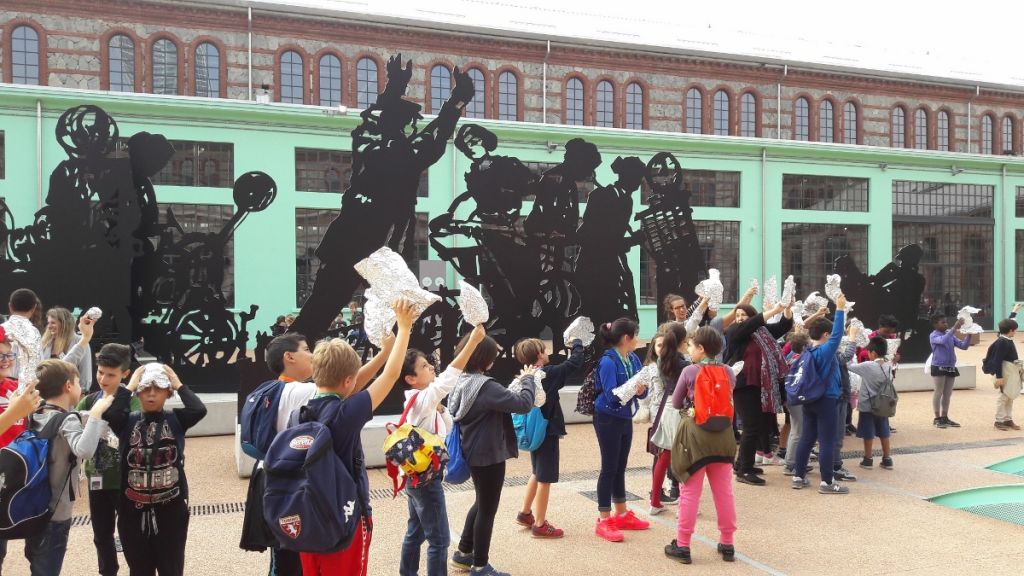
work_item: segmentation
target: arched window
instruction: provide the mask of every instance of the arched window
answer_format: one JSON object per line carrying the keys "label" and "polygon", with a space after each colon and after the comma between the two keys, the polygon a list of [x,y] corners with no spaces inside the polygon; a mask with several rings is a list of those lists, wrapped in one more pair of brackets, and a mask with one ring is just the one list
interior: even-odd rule
{"label": "arched window", "polygon": [[336,107],[342,104],[342,71],[340,58],[333,54],[324,54],[320,59],[318,64],[319,74],[319,105],[324,106]]}
{"label": "arched window", "polygon": [[579,78],[573,77],[566,82],[565,103],[565,123],[569,125],[584,125],[584,89],[582,81]]}
{"label": "arched window", "polygon": [[375,103],[379,93],[378,84],[378,65],[372,58],[364,57],[357,62],[357,105],[359,109],[366,109]]}
{"label": "arched window", "polygon": [[1002,150],[1003,154],[1009,154],[1014,152],[1014,119],[1010,116],[1003,117],[1002,126],[1002,135],[1003,145]]}
{"label": "arched window", "polygon": [[485,105],[485,97],[486,93],[485,78],[483,72],[477,68],[470,68],[467,73],[473,82],[475,90],[473,98],[465,107],[465,116],[469,118],[486,118]]}
{"label": "arched window", "polygon": [[927,110],[920,108],[915,111],[915,149],[928,149],[928,119]]}
{"label": "arched window", "polygon": [[937,118],[937,149],[941,151],[950,151],[950,120],[949,113],[945,111],[939,111]]}
{"label": "arched window", "polygon": [[219,49],[211,43],[205,42],[198,45],[195,50],[194,64],[195,84],[195,95],[201,97],[215,98],[220,97],[220,58]]}
{"label": "arched window", "polygon": [[152,90],[154,94],[178,94],[178,55],[176,43],[167,38],[162,38],[153,43],[152,54]]}
{"label": "arched window", "polygon": [[901,107],[897,107],[892,110],[891,133],[891,146],[897,148],[902,148],[906,147],[906,115],[905,110]]}
{"label": "arched window", "polygon": [[829,100],[824,100],[820,103],[819,110],[819,141],[824,142],[834,142],[834,111],[832,102]]}
{"label": "arched window", "polygon": [[518,120],[518,78],[512,71],[504,71],[499,76],[499,104],[498,116],[500,120],[507,120],[514,121]]}
{"label": "arched window", "polygon": [[690,88],[687,93],[686,98],[687,102],[686,125],[686,132],[700,135],[703,131],[702,119],[703,121],[703,94],[698,88]]}
{"label": "arched window", "polygon": [[638,82],[633,82],[626,86],[626,108],[625,127],[628,129],[643,130],[644,108],[644,92],[642,87]]}
{"label": "arched window", "polygon": [[298,52],[289,50],[282,54],[280,60],[280,101],[285,103],[304,104],[304,84],[303,61],[302,57]]}
{"label": "arched window", "polygon": [[844,104],[843,119],[843,142],[847,144],[858,144],[858,132],[857,128],[858,124],[858,110],[856,104],[852,102],[847,102]]}
{"label": "arched window", "polygon": [[109,90],[121,92],[133,92],[135,88],[135,62],[134,43],[132,39],[125,35],[119,34],[111,37],[108,43],[108,80]]}
{"label": "arched window", "polygon": [[740,113],[740,136],[747,137],[755,137],[757,133],[757,109],[756,98],[753,93],[747,92],[742,95],[740,102],[741,106]]}
{"label": "arched window", "polygon": [[992,154],[994,149],[994,123],[993,118],[989,115],[982,116],[982,127],[981,150],[981,154]]}
{"label": "arched window", "polygon": [[810,103],[808,99],[804,97],[799,97],[795,103],[795,123],[794,136],[796,140],[804,141],[808,141],[810,136]]}
{"label": "arched window", "polygon": [[724,90],[719,90],[714,94],[713,103],[713,122],[714,135],[730,135],[730,124],[729,120],[730,112],[730,107],[729,94]]}
{"label": "arched window", "polygon": [[441,109],[449,97],[451,92],[451,72],[445,65],[437,64],[431,70],[431,112],[437,114]]}
{"label": "arched window", "polygon": [[614,127],[614,87],[611,81],[603,80],[596,85],[595,120],[596,126],[603,127]]}
{"label": "arched window", "polygon": [[12,83],[17,84],[40,85],[40,49],[39,36],[36,30],[30,26],[18,26],[12,31],[11,39]]}
{"label": "arched window", "polygon": [[187,158],[182,161],[181,168],[182,184],[186,186],[195,186],[195,179],[194,162],[191,158]]}

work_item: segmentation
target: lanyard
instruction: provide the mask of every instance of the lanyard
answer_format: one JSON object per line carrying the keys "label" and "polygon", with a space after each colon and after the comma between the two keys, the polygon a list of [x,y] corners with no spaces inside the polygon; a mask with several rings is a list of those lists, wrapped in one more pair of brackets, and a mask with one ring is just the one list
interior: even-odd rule
{"label": "lanyard", "polygon": [[626,358],[621,355],[617,354],[617,355],[625,370],[627,379],[631,378],[634,374],[631,364]]}

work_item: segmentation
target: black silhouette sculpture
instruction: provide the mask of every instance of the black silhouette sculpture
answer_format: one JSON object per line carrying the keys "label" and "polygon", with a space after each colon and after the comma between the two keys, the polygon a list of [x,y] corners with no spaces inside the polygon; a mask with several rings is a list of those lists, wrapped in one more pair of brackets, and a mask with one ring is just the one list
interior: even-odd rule
{"label": "black silhouette sculpture", "polygon": [[648,208],[637,215],[645,249],[657,268],[657,301],[661,302],[670,293],[685,295],[691,302],[695,301],[694,289],[699,281],[706,277],[707,264],[700,247],[690,205],[690,193],[686,188],[680,163],[672,153],[662,152],[655,155],[647,164],[646,179],[652,190]]}
{"label": "black silhouette sculpture", "polygon": [[921,301],[925,286],[925,277],[917,270],[924,251],[918,244],[910,244],[900,249],[893,260],[874,275],[868,275],[860,270],[849,255],[840,256],[834,263],[834,271],[842,277],[842,288],[848,298],[856,303],[853,315],[870,327],[877,326],[879,315],[888,314],[895,316],[899,322],[902,343],[900,349],[901,361],[906,362],[923,362],[931,351],[928,337],[931,331],[931,326],[927,318],[921,316]]}
{"label": "black silhouette sculpture", "polygon": [[237,316],[228,309],[222,289],[227,240],[248,213],[264,210],[276,196],[276,183],[261,171],[244,174],[234,184],[234,198],[237,210],[230,223],[218,234],[186,233],[169,212],[166,226],[158,225],[159,207],[151,180],[173,156],[173,149],[163,136],[140,132],[127,140],[127,157],[110,157],[120,137],[116,122],[99,107],[87,105],[67,110],[57,122],[56,138],[68,156],[51,173],[46,203],[29,226],[18,229],[8,208],[0,204],[0,245],[7,245],[7,258],[0,261],[0,292],[5,294],[19,287],[32,287],[46,304],[83,309],[96,305],[106,312],[97,330],[97,341],[143,342],[146,351],[173,367],[184,380],[199,391],[236,391],[240,366],[247,362],[247,325],[258,307]]}
{"label": "black silhouette sculpture", "polygon": [[416,193],[422,173],[443,155],[465,105],[472,100],[474,93],[473,83],[468,74],[455,69],[455,83],[450,98],[443,105],[436,118],[420,131],[416,122],[422,119],[419,105],[403,98],[412,75],[412,62],[403,69],[400,54],[390,59],[387,66],[388,84],[374,104],[361,113],[362,122],[352,133],[353,166],[351,180],[343,196],[341,213],[330,225],[316,252],[321,262],[312,291],[291,328],[313,341],[324,335],[331,321],[362,281],[352,266],[384,245],[408,257],[413,253]]}

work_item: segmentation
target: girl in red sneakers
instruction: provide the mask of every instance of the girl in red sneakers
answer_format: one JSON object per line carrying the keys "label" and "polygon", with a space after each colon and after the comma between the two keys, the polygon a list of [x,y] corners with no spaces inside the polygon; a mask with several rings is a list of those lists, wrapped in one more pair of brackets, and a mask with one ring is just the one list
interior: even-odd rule
{"label": "girl in red sneakers", "polygon": [[[654,421],[652,425],[653,433],[649,443],[657,449],[653,474],[650,504],[650,512],[653,516],[664,511],[662,486],[670,467],[672,446],[674,442],[679,422],[678,410],[672,409],[671,398],[682,371],[689,363],[684,356],[686,349],[686,331],[682,322],[673,322],[666,325],[662,338],[662,344],[658,360],[658,374],[662,383],[662,399],[657,407],[651,407]],[[668,502],[675,502],[675,497]]]}
{"label": "girl in red sneakers", "polygon": [[[599,393],[595,401],[594,425],[601,454],[601,467],[597,488],[599,518],[594,532],[600,537],[611,542],[623,541],[622,530],[643,530],[649,528],[649,523],[636,517],[626,506],[625,477],[633,431],[632,418],[637,408],[637,397],[646,397],[647,391],[643,383],[636,386],[636,396],[623,404],[613,390],[622,385],[640,370],[642,366],[639,359],[633,352],[637,344],[637,323],[628,317],[601,326],[600,335],[608,348],[597,364],[595,385]],[[614,503],[615,515],[611,514]]]}
{"label": "girl in red sneakers", "polygon": [[[705,425],[699,425],[693,415],[696,385],[702,370],[722,366],[713,361],[724,345],[721,336],[711,327],[701,327],[694,333],[689,342],[688,351],[693,364],[683,369],[672,398],[673,407],[680,410],[687,409],[690,413],[682,420],[675,445],[684,449],[673,455],[675,473],[683,484],[679,501],[677,538],[665,547],[665,555],[686,564],[691,564],[690,544],[696,521],[705,475],[710,484],[714,500],[720,533],[718,551],[726,562],[734,562],[733,536],[736,530],[736,515],[732,481],[732,464],[737,449],[729,422],[723,419],[719,430],[715,431],[710,418]],[[735,387],[735,377],[731,369],[725,367],[719,374],[725,373],[731,387]]]}

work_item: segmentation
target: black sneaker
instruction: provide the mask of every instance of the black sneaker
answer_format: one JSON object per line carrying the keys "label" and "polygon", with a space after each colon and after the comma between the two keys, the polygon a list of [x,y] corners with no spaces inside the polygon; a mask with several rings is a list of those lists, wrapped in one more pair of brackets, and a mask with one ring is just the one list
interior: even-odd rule
{"label": "black sneaker", "polygon": [[866,469],[873,469],[873,459],[871,458],[863,458],[861,462],[860,463],[860,467]]}
{"label": "black sneaker", "polygon": [[474,555],[471,553],[465,554],[456,549],[453,553],[450,563],[452,567],[461,570],[468,571],[473,567]]}
{"label": "black sneaker", "polygon": [[953,421],[947,417],[943,417],[944,423],[945,421],[946,426],[951,427],[958,428],[962,426],[957,422]]}
{"label": "black sneaker", "polygon": [[751,472],[737,475],[736,478],[737,481],[743,483],[756,486],[764,486],[766,483],[766,481],[755,473]]}
{"label": "black sneaker", "polygon": [[936,417],[933,421],[933,425],[938,428],[944,429],[950,426],[946,423],[946,419],[940,417]]}
{"label": "black sneaker", "polygon": [[673,504],[677,503],[678,499],[678,489],[674,498],[670,493],[666,494],[662,488],[660,499],[663,504]]}
{"label": "black sneaker", "polygon": [[891,470],[894,468],[893,461],[891,457],[883,457],[881,461],[881,467],[887,470]]}
{"label": "black sneaker", "polygon": [[691,564],[692,560],[689,547],[683,547],[677,546],[677,542],[674,538],[670,544],[665,546],[664,551],[665,555],[684,564]]}
{"label": "black sneaker", "polygon": [[719,543],[717,546],[717,551],[722,555],[722,559],[727,562],[734,562],[735,558],[735,550],[734,545],[726,545]]}
{"label": "black sneaker", "polygon": [[680,491],[678,483],[673,482],[670,489],[669,494],[669,501],[677,501],[680,495]]}
{"label": "black sneaker", "polygon": [[763,468],[757,467],[753,467],[745,472],[738,469],[734,468],[734,473],[737,477],[746,474],[754,474],[763,475],[764,471]]}
{"label": "black sneaker", "polygon": [[844,468],[839,469],[834,471],[833,476],[835,480],[844,481],[855,481],[857,480],[856,476]]}

